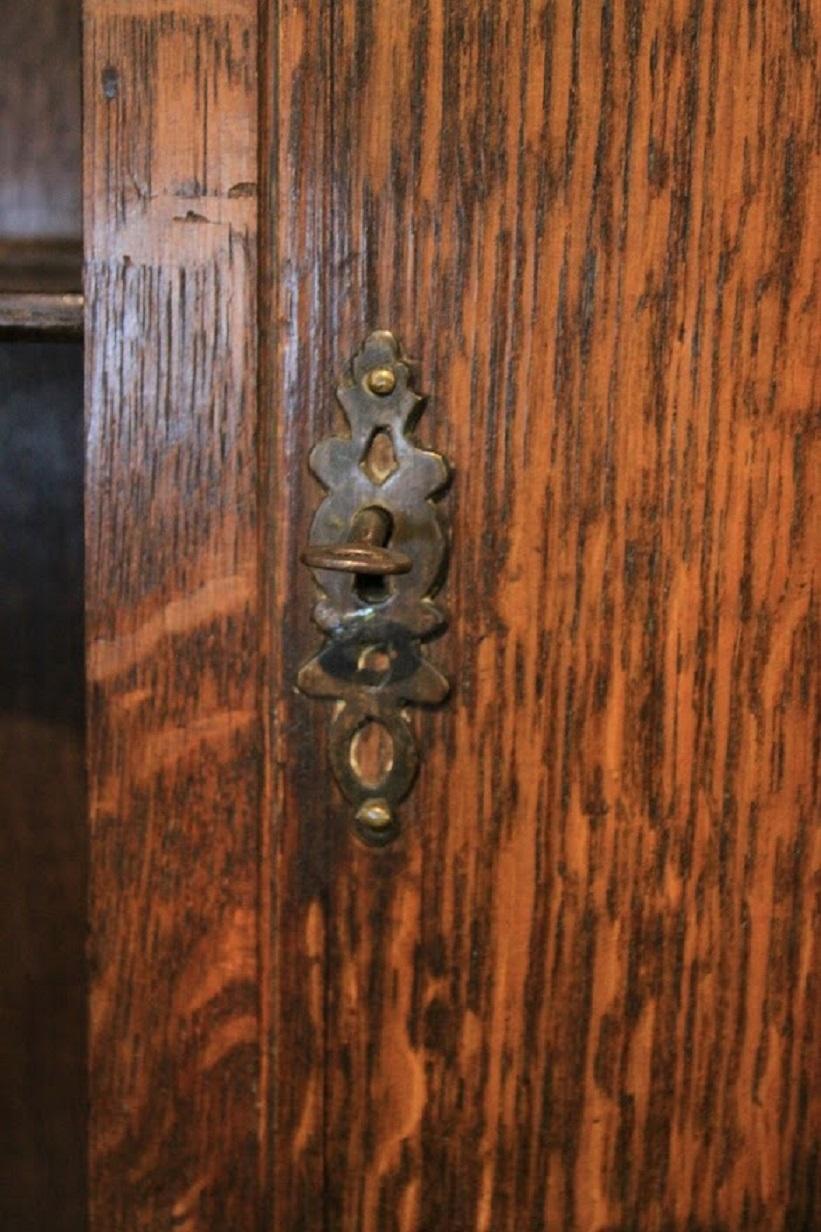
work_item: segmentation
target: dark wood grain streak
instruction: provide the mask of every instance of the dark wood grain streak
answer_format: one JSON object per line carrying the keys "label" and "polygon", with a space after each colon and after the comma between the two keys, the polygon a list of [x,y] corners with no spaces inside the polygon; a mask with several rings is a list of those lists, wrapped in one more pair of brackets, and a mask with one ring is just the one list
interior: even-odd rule
{"label": "dark wood grain streak", "polygon": [[[274,678],[278,986],[273,1002],[277,1139],[274,1228],[383,1232],[538,1229],[746,1232],[817,1227],[818,1111],[817,720],[817,364],[818,36],[809,4],[702,0],[574,4],[282,0],[271,10],[274,322],[268,365],[275,418],[274,640],[283,653]],[[378,852],[357,845],[328,771],[325,709],[292,693],[297,667],[319,638],[308,622],[312,581],[297,561],[319,493],[304,467],[309,448],[334,423],[333,378],[367,331],[390,327],[421,363],[422,387],[433,394],[420,435],[455,461],[450,631],[434,650],[456,688],[442,713],[414,718],[424,759],[398,844]]]}
{"label": "dark wood grain streak", "polygon": [[162,5],[143,0],[87,0],[85,12],[88,661],[92,861],[91,1154],[91,1227],[101,1232],[171,1229],[244,1230],[258,1227],[259,1049],[258,868],[262,783],[257,449],[257,8],[255,0]]}

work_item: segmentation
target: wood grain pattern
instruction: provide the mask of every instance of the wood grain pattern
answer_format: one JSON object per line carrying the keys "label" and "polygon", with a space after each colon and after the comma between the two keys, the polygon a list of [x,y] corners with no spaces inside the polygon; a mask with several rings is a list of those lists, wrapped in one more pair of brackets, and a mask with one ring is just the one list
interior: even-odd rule
{"label": "wood grain pattern", "polygon": [[[275,414],[274,635],[277,981],[271,1009],[278,1053],[269,1094],[276,1111],[275,1212],[270,1227],[368,1232],[807,1230],[818,1226],[818,1045],[817,616],[817,366],[818,38],[809,4],[706,0],[546,3],[279,0],[270,17],[273,329],[262,360]],[[433,393],[421,437],[455,461],[450,633],[435,649],[456,690],[443,712],[415,720],[424,760],[397,845],[375,852],[353,840],[327,767],[324,707],[292,693],[297,667],[319,638],[308,626],[312,581],[296,562],[320,494],[304,468],[309,448],[333,423],[332,377],[373,327],[391,328],[421,363],[421,386]]]}
{"label": "wood grain pattern", "polygon": [[91,1227],[101,1232],[174,1229],[250,1229],[257,1226],[258,1029],[257,893],[261,782],[256,446],[257,16],[255,0],[235,0],[230,5],[88,0],[85,10],[88,651],[92,859],[91,1156]]}
{"label": "wood grain pattern", "polygon": [[81,1232],[85,1225],[87,1097],[85,1072],[87,987],[85,967],[87,845],[83,755],[82,354],[76,346],[0,345],[0,811],[0,1209],[0,1227],[15,1232]]}
{"label": "wood grain pattern", "polygon": [[82,229],[81,195],[80,40],[80,0],[2,0],[0,7],[0,170],[0,237],[79,237]]}

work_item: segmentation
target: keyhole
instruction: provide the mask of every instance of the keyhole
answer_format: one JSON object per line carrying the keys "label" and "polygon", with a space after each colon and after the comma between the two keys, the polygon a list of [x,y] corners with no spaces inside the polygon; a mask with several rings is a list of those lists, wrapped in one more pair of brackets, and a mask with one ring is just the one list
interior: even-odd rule
{"label": "keyhole", "polygon": [[384,602],[388,598],[389,593],[384,575],[375,575],[357,574],[355,578],[354,589],[359,600],[363,603],[370,606]]}
{"label": "keyhole", "polygon": [[[356,574],[354,580],[354,591],[357,597],[362,603],[370,606],[384,602],[388,598],[390,593],[385,575],[377,574]],[[379,546],[388,547],[393,530],[393,520],[388,511],[378,506],[372,506],[367,512],[372,512],[379,515],[377,524],[377,528],[374,532],[373,542],[377,542]]]}

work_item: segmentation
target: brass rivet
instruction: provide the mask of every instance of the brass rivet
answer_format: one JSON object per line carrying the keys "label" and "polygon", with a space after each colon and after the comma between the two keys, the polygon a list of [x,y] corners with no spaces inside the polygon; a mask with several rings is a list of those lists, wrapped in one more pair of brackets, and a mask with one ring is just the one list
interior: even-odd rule
{"label": "brass rivet", "polygon": [[375,798],[368,800],[362,804],[357,813],[357,820],[364,826],[371,830],[382,831],[390,826],[393,819],[391,810],[388,804],[384,799]]}
{"label": "brass rivet", "polygon": [[395,389],[396,383],[396,375],[393,369],[384,367],[371,370],[367,375],[366,381],[368,387],[372,393],[381,396],[389,395]]}

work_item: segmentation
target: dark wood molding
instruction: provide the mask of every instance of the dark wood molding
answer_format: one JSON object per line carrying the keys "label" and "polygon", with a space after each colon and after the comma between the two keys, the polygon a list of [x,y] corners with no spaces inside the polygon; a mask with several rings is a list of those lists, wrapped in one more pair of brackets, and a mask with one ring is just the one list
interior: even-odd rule
{"label": "dark wood molding", "polygon": [[82,287],[83,248],[81,239],[72,237],[61,239],[17,239],[0,237],[0,293],[67,294],[79,294]]}

